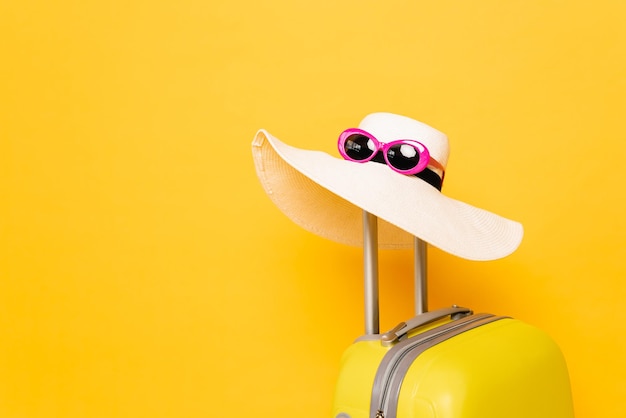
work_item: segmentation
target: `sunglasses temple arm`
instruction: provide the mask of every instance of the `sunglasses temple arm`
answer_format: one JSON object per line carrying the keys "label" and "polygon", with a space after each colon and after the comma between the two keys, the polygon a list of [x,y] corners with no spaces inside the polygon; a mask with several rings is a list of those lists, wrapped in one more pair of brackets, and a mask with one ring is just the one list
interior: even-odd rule
{"label": "sunglasses temple arm", "polygon": [[378,228],[376,216],[364,210],[363,213],[363,259],[364,263],[365,315],[365,333],[370,335],[379,333],[379,296],[378,273]]}
{"label": "sunglasses temple arm", "polygon": [[427,243],[419,238],[414,236],[414,281],[415,303],[415,312],[417,316],[428,311],[427,302]]}

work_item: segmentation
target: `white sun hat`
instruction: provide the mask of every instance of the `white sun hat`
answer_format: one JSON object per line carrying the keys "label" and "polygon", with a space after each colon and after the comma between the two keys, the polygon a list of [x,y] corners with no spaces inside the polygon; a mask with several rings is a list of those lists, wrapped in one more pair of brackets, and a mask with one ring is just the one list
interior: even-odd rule
{"label": "white sun hat", "polygon": [[448,253],[470,260],[493,260],[507,256],[519,246],[523,235],[522,224],[446,196],[439,192],[449,154],[447,135],[425,124],[407,117],[388,113],[373,113],[364,118],[358,128],[370,134],[383,143],[400,139],[418,141],[427,148],[432,162],[426,170],[436,181],[433,185],[416,175],[403,175],[382,164],[373,162],[359,163],[332,156],[323,152],[296,148],[282,142],[264,130],[258,131],[252,145],[257,174],[266,192],[279,209],[293,221],[310,232],[339,243],[358,246],[363,244],[363,209],[379,218],[378,241],[380,249],[411,248],[414,236]]}

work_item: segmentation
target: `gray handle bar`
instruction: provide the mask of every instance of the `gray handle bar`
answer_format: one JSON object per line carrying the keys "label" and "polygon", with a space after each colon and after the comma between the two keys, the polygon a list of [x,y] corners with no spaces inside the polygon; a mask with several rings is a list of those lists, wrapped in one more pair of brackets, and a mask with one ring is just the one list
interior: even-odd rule
{"label": "gray handle bar", "polygon": [[411,331],[424,325],[434,322],[450,315],[453,320],[472,314],[471,309],[455,306],[454,306],[424,313],[404,322],[402,322],[392,329],[381,336],[381,342],[383,346],[390,346],[394,344]]}

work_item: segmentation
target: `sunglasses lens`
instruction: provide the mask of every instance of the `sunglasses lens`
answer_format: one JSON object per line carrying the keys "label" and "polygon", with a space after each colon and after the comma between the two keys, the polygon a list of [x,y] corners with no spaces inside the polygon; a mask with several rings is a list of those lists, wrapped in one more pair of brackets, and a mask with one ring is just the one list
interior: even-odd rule
{"label": "sunglasses lens", "polygon": [[420,151],[413,146],[408,144],[397,144],[389,147],[387,151],[387,158],[390,165],[401,171],[407,171],[417,167],[420,161]]}
{"label": "sunglasses lens", "polygon": [[362,134],[351,134],[344,141],[343,147],[346,155],[352,159],[358,161],[365,160],[371,157],[377,149],[372,139]]}

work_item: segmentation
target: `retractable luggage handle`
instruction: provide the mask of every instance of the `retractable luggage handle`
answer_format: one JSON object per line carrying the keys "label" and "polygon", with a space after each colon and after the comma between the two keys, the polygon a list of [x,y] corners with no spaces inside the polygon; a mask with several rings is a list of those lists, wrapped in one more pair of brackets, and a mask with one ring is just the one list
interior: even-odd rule
{"label": "retractable luggage handle", "polygon": [[370,335],[379,333],[379,298],[378,275],[378,238],[377,217],[363,209],[363,245],[364,279],[365,315],[365,334]]}
{"label": "retractable luggage handle", "polygon": [[[377,217],[363,209],[363,234],[365,306],[365,333],[370,335],[379,333],[379,301],[378,270],[378,238]],[[417,237],[414,237],[414,278],[415,308],[416,316],[427,311],[427,243]]]}

